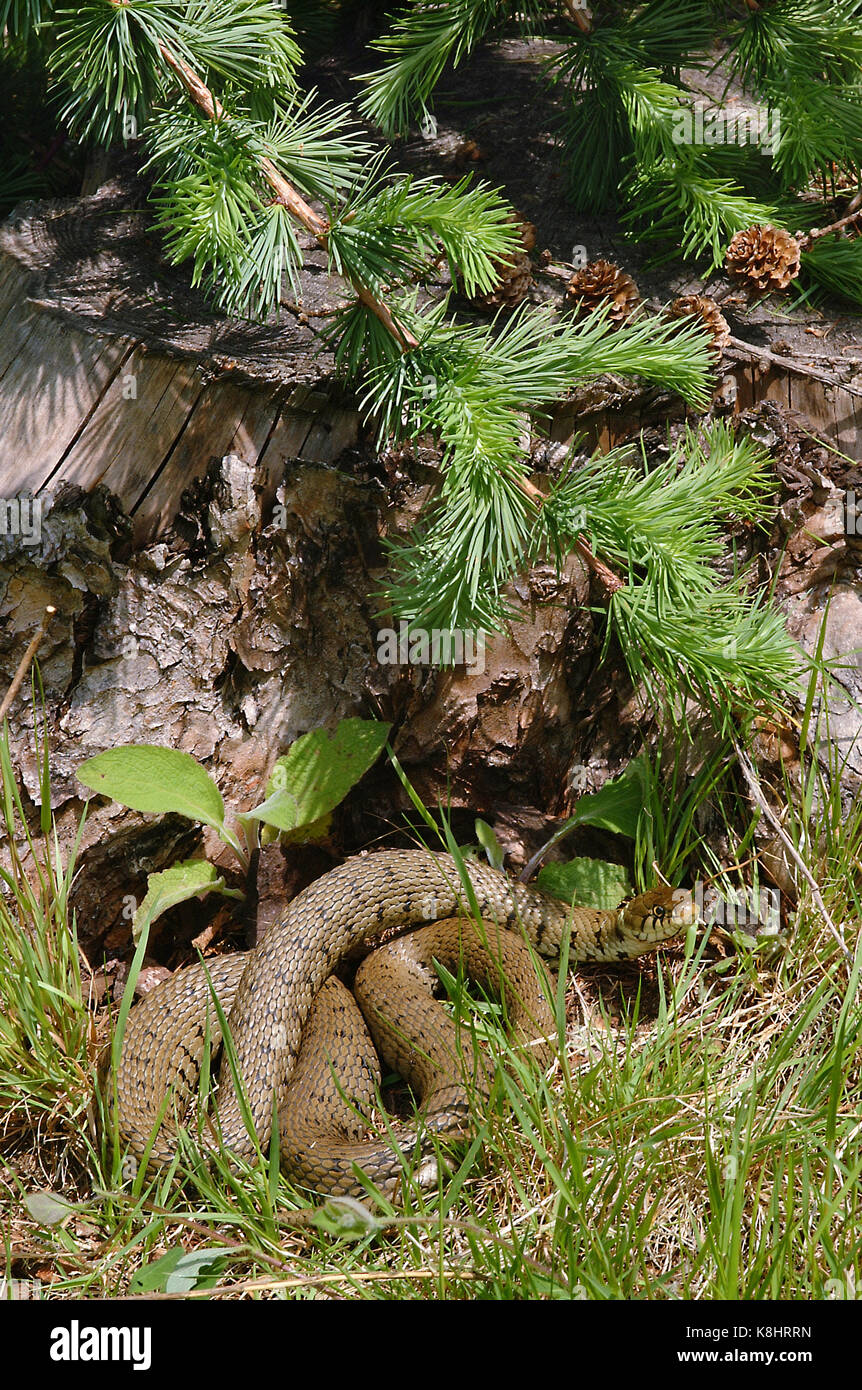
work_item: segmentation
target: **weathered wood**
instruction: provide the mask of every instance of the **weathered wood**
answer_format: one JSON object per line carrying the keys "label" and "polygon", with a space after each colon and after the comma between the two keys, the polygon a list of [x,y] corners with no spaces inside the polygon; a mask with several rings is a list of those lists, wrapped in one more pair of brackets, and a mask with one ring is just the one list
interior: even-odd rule
{"label": "weathered wood", "polygon": [[235,454],[256,464],[267,441],[279,412],[279,392],[220,383],[207,386],[198,398],[181,433],[160,469],[154,474],[132,512],[134,521],[133,537],[137,546],[145,545],[164,532],[176,516],[183,493],[214,457]]}
{"label": "weathered wood", "polygon": [[284,474],[284,465],[288,459],[299,457],[309,434],[316,411],[324,406],[325,397],[310,392],[307,388],[299,387],[292,395],[281,411],[259,459],[258,478],[265,509],[271,505],[276,489]]}
{"label": "weathered wood", "polygon": [[834,419],[835,417],[837,447],[855,461],[862,459],[862,402],[856,397],[852,396],[839,388],[835,394]]}
{"label": "weathered wood", "polygon": [[169,454],[201,394],[202,384],[192,365],[135,349],[123,364],[123,371],[112,378],[87,426],[62,462],[63,475],[88,491],[102,483],[124,502],[127,510],[133,511],[158,467]]}
{"label": "weathered wood", "polygon": [[[395,508],[377,478],[294,457],[276,493],[279,513],[267,519],[257,467],[231,455],[215,464],[182,505],[200,524],[190,543],[175,529],[161,542],[128,554],[128,527],[109,507],[104,489],[62,497],[43,519],[41,544],[28,548],[11,536],[0,549],[0,681],[17,663],[48,601],[58,610],[39,651],[52,735],[52,796],[62,845],[71,842],[82,808],[74,771],[85,758],[120,743],[141,742],[183,748],[205,763],[232,809],[247,809],[258,802],[274,759],[300,734],[356,714],[388,719],[398,757],[430,805],[442,800],[486,816],[517,787],[520,799],[533,805],[553,803],[571,754],[568,721],[590,667],[589,579],[576,557],[559,578],[547,564],[518,580],[508,598],[521,619],[509,639],[490,640],[481,661],[449,671],[380,657],[381,536],[404,541],[428,482],[410,485]],[[130,865],[126,882],[118,871],[105,886],[104,841],[143,819],[97,801],[88,813],[79,890],[79,926],[85,938],[107,945],[129,930],[122,914],[126,893],[140,893],[137,831],[123,843]],[[341,817],[343,842],[357,847],[379,833],[379,815],[400,820],[401,786],[384,761]],[[13,755],[29,797],[39,798],[39,777],[28,708],[20,697],[9,713]],[[205,845],[229,866],[223,847],[208,835]],[[149,862],[158,863],[149,831]]]}
{"label": "weathered wood", "polygon": [[117,341],[105,341],[64,328],[61,322],[34,315],[35,322],[0,379],[0,430],[7,449],[14,449],[14,461],[8,463],[14,470],[14,491],[37,491],[46,486],[86,425],[91,413],[120,368],[128,349]]}
{"label": "weathered wood", "polygon": [[[266,324],[248,324],[219,315],[189,286],[187,273],[164,264],[145,214],[129,210],[145,201],[145,191],[127,171],[88,199],[23,207],[0,228],[0,421],[5,445],[0,464],[0,497],[53,488],[62,480],[87,490],[105,484],[134,519],[133,542],[145,544],[169,528],[185,490],[204,475],[211,460],[233,452],[262,467],[261,481],[271,501],[287,460],[301,456],[330,462],[357,438],[358,418],[353,404],[332,391],[332,361],[307,323],[288,313]],[[309,246],[301,293],[307,308],[339,296],[340,284],[325,273],[319,248]]]}

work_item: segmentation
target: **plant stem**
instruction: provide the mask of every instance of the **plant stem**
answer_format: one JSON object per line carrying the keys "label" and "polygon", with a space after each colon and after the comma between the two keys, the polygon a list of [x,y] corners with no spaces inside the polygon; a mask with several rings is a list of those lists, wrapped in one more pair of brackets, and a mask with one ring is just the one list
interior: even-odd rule
{"label": "plant stem", "polygon": [[583,33],[590,33],[592,28],[591,22],[592,12],[584,6],[579,5],[576,0],[564,0],[564,8],[567,15]]}
{"label": "plant stem", "polygon": [[833,375],[805,365],[792,359],[777,355],[762,347],[750,344],[731,336],[723,351],[734,360],[763,360],[799,375],[812,378],[846,392],[852,396],[862,398],[862,391],[843,382]]}
{"label": "plant stem", "polygon": [[612,595],[621,589],[626,587],[625,581],[599,559],[585,542],[578,537],[574,543],[574,547],[577,552],[608,594]]}
{"label": "plant stem", "polygon": [[848,964],[852,964],[852,957],[842,934],[833,921],[825,905],[816,881],[764,795],[754,767],[739,743],[734,740],[734,746],[740,767],[752,798],[771,824],[779,838],[808,884],[814,901],[828,929],[841,949]]}

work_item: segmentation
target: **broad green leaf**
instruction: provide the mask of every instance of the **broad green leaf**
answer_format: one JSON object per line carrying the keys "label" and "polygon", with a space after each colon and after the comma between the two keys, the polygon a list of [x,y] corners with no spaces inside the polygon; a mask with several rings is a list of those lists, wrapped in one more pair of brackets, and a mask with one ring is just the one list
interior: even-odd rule
{"label": "broad green leaf", "polygon": [[289,844],[303,844],[323,839],[329,835],[332,827],[332,814],[328,813],[317,820],[303,824],[294,831],[283,833],[281,842]]}
{"label": "broad green leaf", "polygon": [[365,1205],[354,1198],[343,1196],[332,1196],[320,1207],[316,1210],[312,1219],[316,1227],[324,1232],[344,1238],[358,1238],[384,1226],[386,1221],[375,1216]]}
{"label": "broad green leaf", "polygon": [[[260,832],[260,842],[262,846],[278,841],[284,844],[306,844],[325,839],[330,833],[332,826],[332,813],[328,813],[318,820],[303,825],[292,831],[283,832],[271,824],[264,824]],[[239,816],[238,820],[243,820],[244,816]],[[254,818],[251,812],[248,818]]]}
{"label": "broad green leaf", "polygon": [[130,1282],[130,1293],[166,1292],[171,1293],[182,1293],[198,1287],[211,1287],[215,1284],[227,1258],[234,1253],[229,1247],[210,1247],[187,1252],[180,1246],[139,1269]]}
{"label": "broad green leaf", "polygon": [[219,875],[215,867],[207,861],[198,859],[182,861],[166,870],[149,875],[146,895],[135,912],[132,924],[132,934],[134,941],[138,941],[145,922],[152,922],[172,906],[195,897],[202,897],[209,892],[222,891],[228,896],[237,896],[234,890],[226,889],[224,878]]}
{"label": "broad green leaf", "polygon": [[614,909],[632,891],[626,870],[622,866],[605,861],[580,856],[566,863],[552,863],[542,868],[537,878],[538,886],[569,903],[605,909]]}
{"label": "broad green leaf", "polygon": [[475,822],[475,828],[477,839],[485,853],[491,866],[497,869],[502,869],[504,858],[504,852],[494,831],[484,820],[477,818]]}
{"label": "broad green leaf", "polygon": [[591,825],[636,839],[646,791],[646,772],[642,755],[635,757],[620,776],[608,782],[596,792],[583,795],[578,800],[573,815],[558,828],[548,842],[540,849],[527,866],[529,875],[550,849],[581,825]]}
{"label": "broad green leaf", "polygon": [[24,1198],[24,1205],[29,1214],[34,1220],[43,1225],[49,1226],[57,1224],[66,1218],[76,1210],[76,1205],[70,1203],[58,1194],[45,1190],[40,1190],[27,1194]]}
{"label": "broad green leaf", "polygon": [[643,776],[639,758],[634,758],[620,776],[605,783],[598,791],[580,796],[572,816],[562,829],[588,824],[627,836],[632,839],[636,837],[639,819],[643,804],[644,794]]}
{"label": "broad green leaf", "polygon": [[376,760],[385,745],[391,724],[352,718],[341,721],[332,736],[324,730],[314,730],[298,738],[286,754],[277,760],[267,786],[267,799],[247,814],[285,832],[291,832],[319,821],[336,807]]}
{"label": "broad green leaf", "polygon": [[223,827],[225,810],[220,792],[208,774],[191,755],[181,751],[153,745],[126,745],[105,752],[85,761],[77,771],[77,778],[94,792],[109,796],[132,809],[156,814],[173,812],[218,828]]}
{"label": "broad green leaf", "polygon": [[212,1287],[217,1283],[219,1274],[227,1262],[227,1258],[236,1253],[227,1247],[212,1247],[184,1253],[169,1274],[165,1286],[165,1293],[178,1293],[187,1292],[196,1287]]}
{"label": "broad green leaf", "polygon": [[129,1288],[130,1293],[164,1292],[167,1279],[184,1253],[180,1246],[141,1267],[131,1278]]}

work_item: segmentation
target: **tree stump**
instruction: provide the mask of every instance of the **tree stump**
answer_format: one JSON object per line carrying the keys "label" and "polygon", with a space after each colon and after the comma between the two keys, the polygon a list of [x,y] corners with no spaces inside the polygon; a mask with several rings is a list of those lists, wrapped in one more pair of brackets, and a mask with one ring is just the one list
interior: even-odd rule
{"label": "tree stump", "polygon": [[[52,752],[52,801],[63,841],[70,844],[83,804],[74,769],[86,758],[121,743],[156,743],[184,749],[204,763],[236,810],[256,803],[273,760],[304,732],[357,714],[391,721],[393,746],[422,799],[495,819],[517,805],[540,838],[550,813],[563,810],[594,658],[588,577],[578,559],[560,575],[541,565],[513,586],[509,598],[519,618],[507,634],[488,640],[483,660],[446,669],[406,660],[392,616],[381,610],[386,538],[405,538],[439,476],[431,446],[381,454],[364,439],[355,405],[333,379],[333,363],[307,322],[283,313],[283,322],[254,326],[219,317],[161,259],[134,180],[124,174],[79,203],[21,208],[0,232],[0,352],[7,357],[0,398],[7,448],[0,497],[36,499],[39,527],[0,536],[0,676],[7,685],[48,603],[57,610],[38,652]],[[92,803],[84,832],[77,907],[85,937],[113,949],[128,930],[123,901],[143,890],[145,874],[188,852],[197,837],[168,818],[160,837],[149,820],[110,803]],[[347,850],[401,828],[407,801],[391,768],[381,762],[341,811],[338,841]],[[21,695],[9,715],[14,755],[34,807],[40,798],[32,710]],[[301,287],[305,313],[338,300],[340,289],[312,250]]]}

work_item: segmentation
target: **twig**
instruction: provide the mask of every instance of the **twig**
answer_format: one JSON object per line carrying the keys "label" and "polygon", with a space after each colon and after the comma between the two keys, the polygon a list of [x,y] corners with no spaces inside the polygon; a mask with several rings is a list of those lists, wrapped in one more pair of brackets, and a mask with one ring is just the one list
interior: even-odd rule
{"label": "twig", "polygon": [[798,375],[815,379],[846,392],[855,397],[862,399],[862,391],[843,382],[833,375],[808,367],[791,359],[777,355],[764,348],[749,344],[732,336],[724,350],[725,354],[738,360],[748,360],[761,359],[793,372]]}
{"label": "twig", "polygon": [[[821,353],[813,353],[806,350],[804,354],[806,360],[810,360],[830,362],[836,362],[835,354]],[[853,365],[862,363],[862,357],[855,356],[842,357],[841,361],[849,365]]]}
{"label": "twig", "polygon": [[578,0],[563,0],[563,7],[567,15],[584,34],[592,31],[592,13],[586,6],[578,4]]}
{"label": "twig", "polygon": [[799,246],[801,251],[807,251],[814,241],[840,229],[862,218],[862,207],[857,207],[841,219],[825,227],[812,229],[807,235],[799,238]]}
{"label": "twig", "polygon": [[753,798],[773,827],[811,889],[813,899],[829,930],[839,946],[848,962],[852,962],[852,956],[839,929],[835,925],[824,903],[817,884],[813,876],[768,802],[762,790],[755,770],[747,755],[735,739],[734,746],[743,775]]}
{"label": "twig", "polygon": [[[270,1291],[303,1288],[325,1287],[341,1283],[382,1282],[400,1280],[407,1282],[419,1282],[440,1281],[440,1269],[401,1270],[396,1272],[389,1270],[359,1270],[355,1269],[304,1276],[294,1276],[276,1280],[263,1278],[242,1280],[228,1285],[218,1285],[206,1288],[194,1288],[180,1292],[155,1292],[123,1295],[129,1301],[182,1301],[199,1298],[207,1300],[216,1299],[223,1295],[231,1297],[240,1292]],[[459,1269],[456,1274],[459,1279],[474,1280],[487,1277],[478,1271]]]}
{"label": "twig", "polygon": [[[625,582],[595,555],[586,542],[579,537],[574,540],[574,548],[610,596],[626,586]],[[522,477],[517,480],[517,486],[540,511],[546,500],[545,494],[527,478]]]}
{"label": "twig", "polygon": [[320,318],[333,317],[351,307],[348,302],[334,305],[324,304],[315,309],[307,308],[296,302],[289,300],[281,300],[283,307],[295,314],[303,322],[313,318]]}
{"label": "twig", "polygon": [[572,271],[576,268],[570,263],[560,262],[556,264],[550,264],[543,266],[534,267],[533,272],[534,276],[541,276],[554,279],[562,279],[568,282],[571,278]]}
{"label": "twig", "polygon": [[613,594],[626,586],[625,581],[599,559],[595,555],[587,544],[578,537],[574,543],[574,548],[609,595]]}
{"label": "twig", "polygon": [[19,664],[5,697],[0,705],[0,722],[4,718],[12,704],[20,688],[48,626],[51,618],[56,612],[56,608],[47,605],[40,626],[30,642]]}

